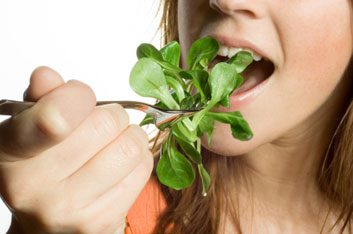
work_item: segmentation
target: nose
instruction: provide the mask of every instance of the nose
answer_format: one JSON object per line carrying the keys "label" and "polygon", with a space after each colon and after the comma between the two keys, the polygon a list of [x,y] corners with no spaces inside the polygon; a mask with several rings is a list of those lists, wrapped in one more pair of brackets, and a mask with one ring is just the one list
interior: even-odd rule
{"label": "nose", "polygon": [[220,14],[232,16],[241,14],[242,15],[247,16],[251,18],[260,18],[264,16],[264,7],[262,1],[252,0],[209,0],[210,7],[220,13]]}

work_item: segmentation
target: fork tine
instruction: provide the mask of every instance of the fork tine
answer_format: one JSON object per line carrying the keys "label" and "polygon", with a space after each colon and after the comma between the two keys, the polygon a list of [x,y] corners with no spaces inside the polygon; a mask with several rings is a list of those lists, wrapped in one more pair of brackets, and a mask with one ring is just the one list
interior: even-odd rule
{"label": "fork tine", "polygon": [[182,114],[170,114],[172,115],[167,116],[169,115],[160,116],[158,119],[158,116],[155,120],[155,124],[158,128],[159,127],[163,124],[168,123],[170,123],[180,117],[181,117]]}

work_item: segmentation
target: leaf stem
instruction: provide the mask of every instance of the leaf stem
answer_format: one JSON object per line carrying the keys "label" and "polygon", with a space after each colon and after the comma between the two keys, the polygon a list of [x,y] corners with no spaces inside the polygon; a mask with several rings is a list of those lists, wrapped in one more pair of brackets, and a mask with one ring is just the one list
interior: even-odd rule
{"label": "leaf stem", "polygon": [[197,150],[201,155],[201,141],[199,137],[197,140]]}
{"label": "leaf stem", "polygon": [[163,102],[168,108],[174,110],[172,109],[176,110],[180,109],[180,106],[179,105],[174,99],[171,95],[163,95],[163,100],[160,100],[165,102]]}
{"label": "leaf stem", "polygon": [[210,102],[205,108],[195,114],[194,115],[193,119],[192,121],[194,126],[198,126],[201,120],[205,114],[209,111],[215,106],[214,102]]}

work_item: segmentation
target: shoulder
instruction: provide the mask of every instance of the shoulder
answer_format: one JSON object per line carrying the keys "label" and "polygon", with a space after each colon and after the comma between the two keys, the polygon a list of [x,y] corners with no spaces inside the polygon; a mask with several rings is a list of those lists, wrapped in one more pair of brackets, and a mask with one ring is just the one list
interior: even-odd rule
{"label": "shoulder", "polygon": [[130,229],[125,233],[152,233],[157,221],[158,217],[164,209],[166,207],[166,203],[157,181],[155,177],[151,177],[147,183],[137,199],[129,211],[126,219],[127,223],[127,229]]}

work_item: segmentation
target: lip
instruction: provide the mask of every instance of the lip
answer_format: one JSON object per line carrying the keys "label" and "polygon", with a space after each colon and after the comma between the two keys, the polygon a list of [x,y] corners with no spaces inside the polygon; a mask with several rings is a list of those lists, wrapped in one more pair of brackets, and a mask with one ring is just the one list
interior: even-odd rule
{"label": "lip", "polygon": [[240,38],[225,36],[226,35],[211,34],[210,36],[217,40],[220,44],[229,47],[235,47],[240,48],[249,49],[253,51],[259,55],[264,59],[266,60],[270,60],[273,63],[269,56],[266,52],[262,50],[257,46],[248,40]]}
{"label": "lip", "polygon": [[234,92],[230,97],[230,108],[232,109],[239,108],[243,106],[247,105],[258,97],[267,87],[270,83],[271,83],[273,74],[254,87],[248,90],[238,94],[237,94],[235,90]]}

